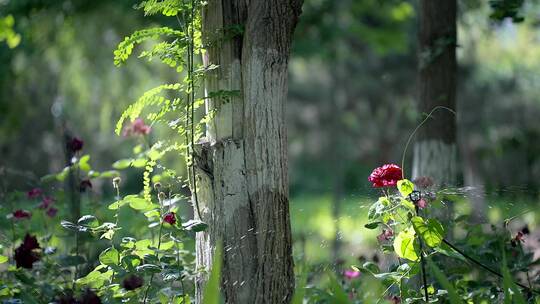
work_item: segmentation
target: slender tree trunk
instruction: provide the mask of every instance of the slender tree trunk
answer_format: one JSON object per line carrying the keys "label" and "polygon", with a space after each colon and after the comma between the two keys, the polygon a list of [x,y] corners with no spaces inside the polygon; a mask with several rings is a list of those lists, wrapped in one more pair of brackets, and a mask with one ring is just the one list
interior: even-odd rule
{"label": "slender tree trunk", "polygon": [[[418,81],[419,91],[419,110],[423,113],[428,113],[437,106],[443,106],[455,110],[456,102],[456,54],[455,50],[457,38],[456,31],[456,15],[457,5],[456,0],[420,0],[419,31],[419,77]],[[414,147],[413,166],[413,178],[421,176],[431,177],[438,186],[456,185],[457,178],[456,117],[449,112],[444,110],[437,110],[427,124],[420,131],[419,139]]]}
{"label": "slender tree trunk", "polygon": [[[221,242],[223,246],[222,293],[226,303],[289,303],[293,292],[294,281],[288,195],[287,158],[287,144],[285,118],[285,106],[287,94],[287,68],[292,36],[301,8],[302,0],[266,0],[252,1],[230,0],[210,0],[203,12],[203,34],[208,52],[202,56],[206,66],[214,64],[220,66],[208,75],[206,83],[207,111],[215,114],[208,126],[205,141],[199,144],[196,163],[197,170],[198,198],[202,214],[202,220],[209,224],[209,230],[197,234],[197,268],[209,270],[216,245]],[[197,281],[197,302],[201,303],[203,289],[207,276],[202,274]],[[236,95],[216,97],[215,92],[238,91]]]}

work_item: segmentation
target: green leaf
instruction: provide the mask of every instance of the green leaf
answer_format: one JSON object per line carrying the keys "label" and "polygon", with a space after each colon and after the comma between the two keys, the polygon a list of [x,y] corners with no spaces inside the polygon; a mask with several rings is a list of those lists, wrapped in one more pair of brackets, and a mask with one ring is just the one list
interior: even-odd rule
{"label": "green leaf", "polygon": [[90,160],[90,155],[83,155],[79,160],[79,168],[84,171],[87,172],[91,170],[91,166],[88,164],[89,158]]}
{"label": "green leaf", "polygon": [[440,223],[435,219],[428,219],[427,224],[422,217],[416,216],[411,219],[413,227],[417,234],[421,236],[424,241],[428,246],[433,248],[437,247],[441,244],[443,237],[444,233],[444,229]]}
{"label": "green leaf", "polygon": [[79,231],[79,226],[73,223],[68,221],[62,220],[60,224],[61,224],[61,226],[69,230],[78,231]]}
{"label": "green leaf", "polygon": [[376,229],[379,225],[382,222],[373,222],[371,223],[365,224],[364,227],[368,229]]}
{"label": "green leaf", "polygon": [[457,292],[454,287],[438,267],[430,260],[432,259],[426,258],[427,262],[432,272],[435,276],[438,282],[448,291],[449,299],[450,303],[453,304],[461,304],[465,302],[460,299],[460,298]]}
{"label": "green leaf", "polygon": [[419,261],[418,248],[418,243],[415,237],[415,231],[410,227],[400,232],[394,240],[393,247],[394,245],[394,250],[399,257],[404,258],[413,261]]}
{"label": "green leaf", "polygon": [[157,265],[153,264],[144,264],[140,266],[135,267],[138,272],[157,273],[160,273],[162,268]]}
{"label": "green leaf", "polygon": [[335,277],[334,274],[329,274],[329,278],[330,280],[329,285],[332,296],[332,300],[331,303],[342,304],[349,304],[352,302],[350,302],[347,294],[343,288],[339,283]]}
{"label": "green leaf", "polygon": [[110,210],[116,210],[120,208],[129,202],[125,201],[126,200],[119,200],[109,205],[108,208]]}
{"label": "green leaf", "polygon": [[397,182],[397,187],[399,191],[403,197],[406,197],[411,194],[414,190],[414,184],[410,181],[406,179],[404,179]]}
{"label": "green leaf", "polygon": [[80,226],[84,226],[92,228],[98,227],[99,226],[99,222],[95,216],[91,215],[84,215],[78,220],[77,224]]}
{"label": "green leaf", "polygon": [[113,163],[112,166],[115,170],[116,169],[120,170],[128,168],[131,164],[132,160],[130,159],[122,159]]}
{"label": "green leaf", "polygon": [[8,261],[8,257],[3,255],[0,255],[0,264],[6,263]]}
{"label": "green leaf", "polygon": [[202,231],[206,230],[208,226],[207,224],[201,221],[197,220],[190,220],[182,224],[183,228],[189,231],[199,232]]}
{"label": "green leaf", "polygon": [[100,174],[99,178],[111,178],[120,176],[119,172],[115,170],[107,170],[109,171],[105,171]]}
{"label": "green leaf", "polygon": [[220,279],[221,275],[222,255],[222,248],[220,244],[218,244],[215,250],[213,259],[213,263],[210,275],[203,294],[203,304],[219,304],[221,296],[220,293]]}
{"label": "green leaf", "polygon": [[103,264],[108,266],[117,265],[118,265],[119,261],[119,252],[113,247],[109,247],[111,248],[108,248],[99,255],[99,261]]}
{"label": "green leaf", "polygon": [[507,266],[506,255],[503,248],[503,259],[502,272],[503,276],[504,294],[504,303],[525,304],[527,303],[520,290],[516,283],[515,283]]}
{"label": "green leaf", "polygon": [[306,287],[307,281],[308,271],[304,268],[306,267],[302,267],[303,269],[298,282],[295,289],[291,304],[303,304],[306,291]]}
{"label": "green leaf", "polygon": [[153,205],[143,198],[141,198],[135,195],[129,195],[124,198],[124,201],[128,202],[130,207],[136,210],[146,210],[150,209],[154,206]]}

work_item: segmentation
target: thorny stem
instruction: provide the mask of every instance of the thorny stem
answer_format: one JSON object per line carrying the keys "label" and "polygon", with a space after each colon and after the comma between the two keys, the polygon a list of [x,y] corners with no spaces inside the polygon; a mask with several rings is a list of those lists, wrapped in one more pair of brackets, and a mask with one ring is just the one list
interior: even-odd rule
{"label": "thorny stem", "polygon": [[[441,240],[447,245],[464,257],[472,262],[478,266],[484,269],[494,275],[500,278],[503,278],[503,275],[480,262],[474,258],[468,255],[445,239]],[[537,293],[535,294],[540,294],[540,292],[524,285],[518,282],[515,282],[518,286],[530,292]]]}

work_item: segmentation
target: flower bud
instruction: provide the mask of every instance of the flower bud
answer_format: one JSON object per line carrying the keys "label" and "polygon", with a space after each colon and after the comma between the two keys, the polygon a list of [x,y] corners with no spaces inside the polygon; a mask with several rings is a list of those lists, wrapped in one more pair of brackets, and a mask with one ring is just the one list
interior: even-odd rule
{"label": "flower bud", "polygon": [[119,188],[119,185],[121,181],[121,178],[120,177],[116,177],[114,178],[113,179],[113,186],[115,189]]}
{"label": "flower bud", "polygon": [[158,197],[159,201],[162,201],[166,199],[166,194],[163,192],[159,192]]}

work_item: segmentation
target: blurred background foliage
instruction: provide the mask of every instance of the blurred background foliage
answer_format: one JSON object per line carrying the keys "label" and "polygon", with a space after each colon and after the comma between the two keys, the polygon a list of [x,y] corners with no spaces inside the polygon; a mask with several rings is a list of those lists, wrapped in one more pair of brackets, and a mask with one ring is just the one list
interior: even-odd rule
{"label": "blurred background foliage", "polygon": [[[376,195],[366,180],[371,169],[383,163],[399,163],[407,137],[425,114],[416,110],[417,25],[416,0],[306,0],[301,20],[296,32],[290,67],[290,99],[288,103],[289,142],[292,219],[296,253],[318,262],[330,259],[353,259],[371,252],[368,246],[376,243],[375,232],[364,230],[366,207]],[[166,24],[167,20],[156,16],[146,17],[132,8],[138,1],[0,0],[0,167],[5,190],[27,190],[37,183],[40,176],[61,170],[65,164],[63,137],[68,133],[81,137],[96,170],[107,170],[116,159],[129,157],[133,139],[115,136],[114,126],[122,111],[145,91],[161,83],[177,81],[175,72],[157,62],[134,61],[121,69],[114,67],[112,51],[125,36],[137,29]],[[520,212],[527,206],[537,204],[540,185],[540,42],[540,5],[535,1],[498,1],[460,0],[459,4],[458,63],[458,125],[463,177],[461,185],[482,189],[481,198],[485,203],[490,220],[498,221]],[[140,191],[143,170],[128,170],[125,191],[131,193]],[[97,200],[111,198],[111,185],[97,182],[93,190]],[[153,126],[153,136],[162,137],[173,133],[165,127]],[[173,167],[181,168],[181,156],[168,159]],[[473,212],[465,200],[458,209],[465,213]],[[534,227],[537,215],[528,213],[527,221]],[[337,238],[346,247],[332,247]]]}

